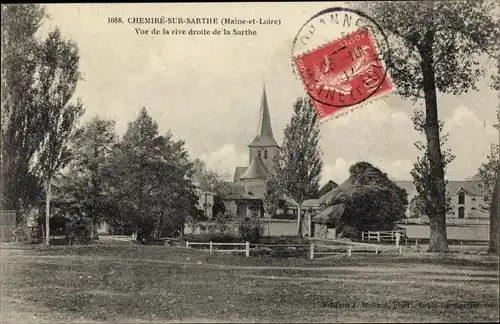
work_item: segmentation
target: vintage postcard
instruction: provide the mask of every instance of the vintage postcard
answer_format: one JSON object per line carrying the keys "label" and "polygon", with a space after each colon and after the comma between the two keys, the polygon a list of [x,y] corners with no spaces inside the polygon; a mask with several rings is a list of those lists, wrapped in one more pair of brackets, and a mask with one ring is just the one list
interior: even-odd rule
{"label": "vintage postcard", "polygon": [[0,323],[254,323],[499,322],[498,221],[500,217],[500,4],[491,0],[411,1],[180,3],[119,3],[1,4]]}

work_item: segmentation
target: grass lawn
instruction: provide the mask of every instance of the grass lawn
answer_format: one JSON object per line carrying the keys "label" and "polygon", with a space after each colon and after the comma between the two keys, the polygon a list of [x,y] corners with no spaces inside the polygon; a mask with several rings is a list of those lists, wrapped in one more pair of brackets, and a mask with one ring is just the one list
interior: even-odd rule
{"label": "grass lawn", "polygon": [[452,254],[448,256],[417,254],[403,256],[378,254],[313,260],[302,258],[262,258],[220,254],[177,247],[145,246],[130,244],[97,244],[86,246],[52,246],[48,248],[36,246],[3,246],[1,250],[1,323],[17,322],[22,323],[35,322],[44,323],[97,322],[114,323],[183,321],[188,322],[386,322],[475,322],[498,321],[498,258]]}

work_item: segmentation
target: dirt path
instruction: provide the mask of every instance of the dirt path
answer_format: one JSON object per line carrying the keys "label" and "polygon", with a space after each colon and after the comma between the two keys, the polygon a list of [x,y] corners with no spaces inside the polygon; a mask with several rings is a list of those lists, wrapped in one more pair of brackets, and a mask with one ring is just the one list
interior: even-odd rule
{"label": "dirt path", "polygon": [[[307,267],[263,266],[241,266],[231,265],[211,264],[200,262],[185,262],[161,260],[149,259],[142,259],[120,258],[108,256],[99,256],[93,257],[87,256],[65,255],[52,256],[46,255],[25,255],[23,252],[19,253],[17,251],[6,253],[16,258],[27,258],[35,262],[44,262],[44,260],[58,260],[57,264],[72,264],[74,260],[85,261],[111,261],[119,263],[152,263],[167,264],[214,269],[245,270],[291,270],[304,271],[327,272],[333,273],[338,272],[347,272],[377,273],[392,274],[417,273],[433,273],[439,275],[498,275],[498,271],[493,270],[459,269],[459,268],[451,270],[440,265],[434,265],[424,264],[420,266],[402,267],[387,266],[373,267],[342,266],[334,267]],[[8,256],[2,251],[2,255]]]}

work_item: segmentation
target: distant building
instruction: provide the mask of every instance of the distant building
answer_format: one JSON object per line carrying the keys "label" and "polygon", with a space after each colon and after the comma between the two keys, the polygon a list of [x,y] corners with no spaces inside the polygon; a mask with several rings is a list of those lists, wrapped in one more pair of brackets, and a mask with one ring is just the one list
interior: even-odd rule
{"label": "distant building", "polygon": [[215,192],[212,191],[210,186],[207,181],[197,171],[193,176],[192,181],[196,188],[196,191],[198,198],[197,208],[204,211],[206,217],[212,220],[213,216],[213,211]]}
{"label": "distant building", "polygon": [[[489,211],[485,204],[483,191],[481,181],[449,181],[446,187],[446,196],[450,199],[452,210],[447,215],[447,219],[489,219]],[[406,213],[406,218],[420,218],[425,220],[429,220],[427,216],[417,214],[415,210],[415,199],[418,193],[412,181],[395,181],[396,184],[407,191],[409,204]]]}

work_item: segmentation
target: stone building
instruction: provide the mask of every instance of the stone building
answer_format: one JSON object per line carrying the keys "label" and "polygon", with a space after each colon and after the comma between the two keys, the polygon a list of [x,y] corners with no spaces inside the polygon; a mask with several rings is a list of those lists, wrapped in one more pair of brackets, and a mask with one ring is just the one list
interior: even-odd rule
{"label": "stone building", "polygon": [[236,167],[232,182],[227,184],[226,189],[228,192],[224,196],[224,201],[226,209],[238,217],[243,217],[251,213],[252,206],[260,205],[259,212],[263,216],[262,200],[264,196],[266,180],[269,174],[275,171],[276,166],[275,161],[280,149],[274,137],[272,129],[271,120],[267,99],[266,91],[264,86],[261,99],[260,110],[257,132],[254,138],[248,146],[249,158],[248,166],[244,166]]}
{"label": "stone building", "polygon": [[[489,219],[489,211],[484,201],[484,196],[482,186],[482,182],[473,180],[469,181],[448,181],[446,188],[446,195],[448,199],[450,199],[452,210],[447,213],[447,219],[462,219],[466,220],[479,219]],[[407,190],[409,204],[406,213],[406,218],[419,218],[425,221],[429,219],[424,215],[419,215],[415,209],[415,197],[418,195],[416,189],[412,181],[394,181],[397,185]]]}

